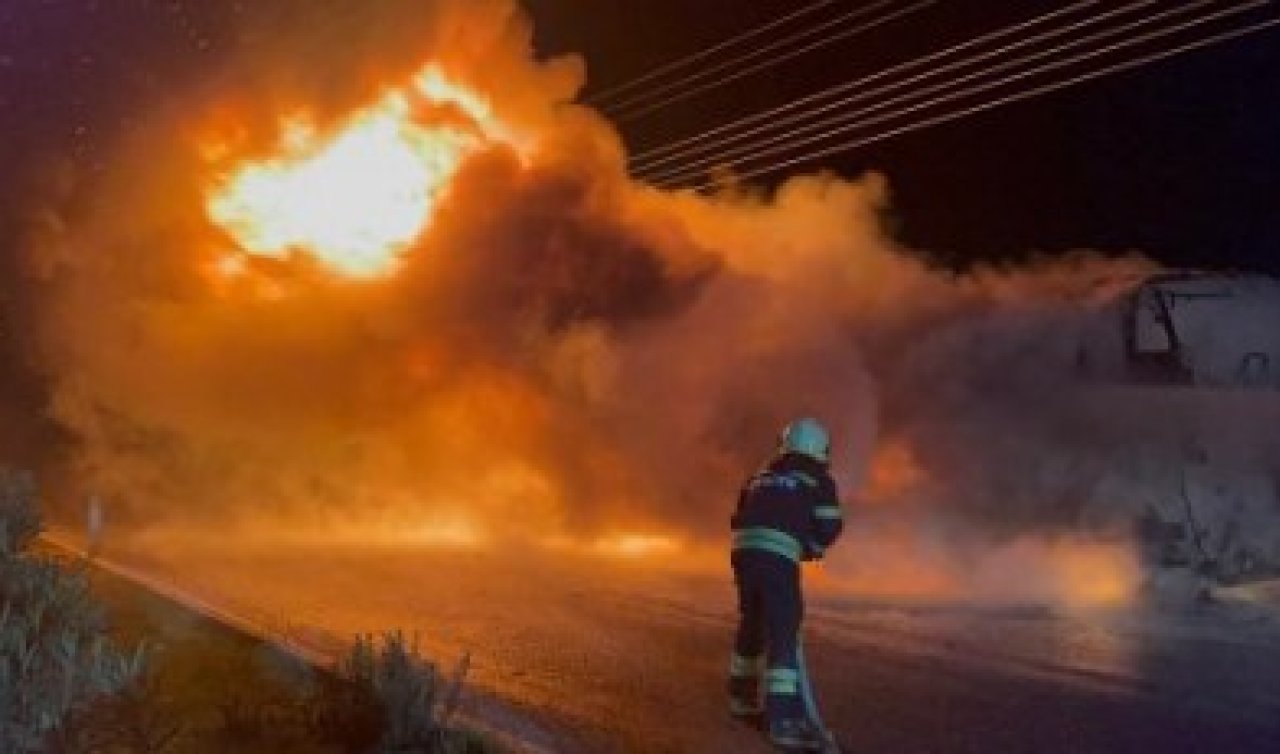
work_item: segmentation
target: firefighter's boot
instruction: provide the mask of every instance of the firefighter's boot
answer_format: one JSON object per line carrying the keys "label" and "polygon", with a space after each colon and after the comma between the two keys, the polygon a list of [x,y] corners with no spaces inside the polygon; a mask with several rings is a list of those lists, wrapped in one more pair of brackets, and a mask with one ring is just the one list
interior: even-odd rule
{"label": "firefighter's boot", "polygon": [[808,752],[822,752],[826,746],[826,742],[821,733],[813,723],[803,718],[785,718],[771,721],[768,727],[768,735],[771,743],[786,752],[798,754]]}

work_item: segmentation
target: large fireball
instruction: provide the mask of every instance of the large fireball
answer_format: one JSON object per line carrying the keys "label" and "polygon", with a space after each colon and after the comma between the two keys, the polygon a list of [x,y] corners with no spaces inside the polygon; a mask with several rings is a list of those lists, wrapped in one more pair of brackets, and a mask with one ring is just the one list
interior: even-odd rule
{"label": "large fireball", "polygon": [[508,130],[496,120],[486,100],[445,77],[438,67],[428,64],[409,86],[387,92],[379,101],[354,114],[330,131],[322,132],[306,115],[283,119],[277,154],[260,161],[247,161],[224,171],[211,187],[206,206],[209,217],[246,253],[278,259],[299,252],[309,254],[339,273],[355,277],[372,277],[391,271],[400,255],[426,231],[441,196],[466,158],[489,145],[514,141]]}

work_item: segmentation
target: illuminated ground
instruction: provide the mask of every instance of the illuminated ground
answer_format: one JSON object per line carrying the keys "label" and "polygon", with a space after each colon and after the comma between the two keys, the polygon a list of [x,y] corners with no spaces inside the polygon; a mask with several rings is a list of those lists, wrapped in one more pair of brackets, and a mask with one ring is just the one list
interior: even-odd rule
{"label": "illuminated ground", "polygon": [[[205,598],[260,621],[288,624],[297,635],[342,635],[397,627],[421,633],[424,648],[446,661],[470,650],[477,684],[529,712],[575,752],[766,752],[752,734],[725,721],[721,691],[733,610],[726,574],[661,573],[635,562],[590,555],[529,551],[496,558],[482,550],[233,544],[225,539],[114,542],[109,556],[174,581]],[[810,601],[810,653],[827,718],[850,749],[865,752],[1090,752],[1273,752],[1280,733],[1280,624],[1262,609],[1223,605],[1174,616],[1135,615],[1085,619],[1038,608],[971,608],[877,603],[817,594]]]}

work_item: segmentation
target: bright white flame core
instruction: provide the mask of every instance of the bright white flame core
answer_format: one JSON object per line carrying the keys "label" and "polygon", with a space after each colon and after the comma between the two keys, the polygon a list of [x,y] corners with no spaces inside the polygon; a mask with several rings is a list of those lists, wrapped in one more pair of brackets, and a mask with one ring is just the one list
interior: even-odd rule
{"label": "bright white flame core", "polygon": [[[211,219],[226,230],[246,253],[282,259],[296,251],[305,251],[340,273],[355,277],[372,277],[391,270],[397,258],[427,229],[440,197],[465,159],[491,141],[514,141],[508,131],[495,120],[487,103],[475,94],[450,82],[434,64],[423,69],[409,89],[390,92],[374,105],[355,114],[331,134],[320,134],[309,120],[298,116],[284,123],[278,157],[237,167],[212,190],[206,207]],[[454,110],[448,122],[425,123],[414,113],[413,100]]]}

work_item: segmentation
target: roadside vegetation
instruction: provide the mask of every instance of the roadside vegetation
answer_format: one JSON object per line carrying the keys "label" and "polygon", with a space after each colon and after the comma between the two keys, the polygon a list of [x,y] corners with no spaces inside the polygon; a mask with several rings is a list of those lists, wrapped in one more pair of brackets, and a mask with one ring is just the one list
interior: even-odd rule
{"label": "roadside vegetation", "polygon": [[65,568],[48,559],[32,555],[30,549],[40,531],[40,519],[34,503],[34,484],[29,476],[4,473],[0,475],[0,751],[22,754],[56,748],[77,750],[82,742],[78,723],[99,700],[123,693],[141,678],[146,660],[144,648],[122,649],[108,640],[105,612],[91,596],[87,577],[82,570]]}
{"label": "roadside vegetation", "polygon": [[7,753],[110,754],[294,754],[495,754],[501,750],[483,736],[454,726],[467,663],[448,673],[422,657],[413,641],[399,633],[358,637],[333,669],[317,669],[287,652],[208,619],[83,562],[39,545],[41,525],[34,485],[29,477],[0,471],[0,750]]}

